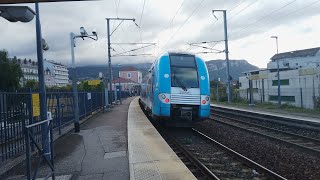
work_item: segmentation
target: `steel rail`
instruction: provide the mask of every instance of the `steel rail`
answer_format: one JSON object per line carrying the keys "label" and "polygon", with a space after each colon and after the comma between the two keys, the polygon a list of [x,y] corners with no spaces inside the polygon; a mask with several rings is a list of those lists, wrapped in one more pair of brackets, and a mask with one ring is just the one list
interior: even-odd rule
{"label": "steel rail", "polygon": [[210,179],[220,180],[213,172],[202,163],[185,148],[178,142],[172,137],[167,134],[169,133],[166,133],[166,136],[169,137],[170,141],[173,142],[173,143],[185,156],[187,158],[201,171],[203,175]]}
{"label": "steel rail", "polygon": [[239,159],[243,162],[251,167],[253,167],[259,170],[260,170],[270,176],[276,179],[280,179],[284,180],[287,179],[278,174],[272,171],[256,162],[244,156],[228,147],[215,140],[203,133],[193,128],[192,127],[193,132],[194,132],[198,135],[208,140],[216,145],[217,145],[221,148],[226,151],[230,154],[234,155],[235,157]]}
{"label": "steel rail", "polygon": [[253,118],[261,120],[267,122],[273,122],[275,123],[284,125],[298,128],[302,128],[308,130],[316,131],[320,133],[320,123],[319,123],[312,121],[307,121],[280,116],[269,114],[262,114],[258,112],[253,112],[249,110],[234,109],[226,107],[215,106],[211,105],[211,111],[216,114],[217,112],[219,113],[223,113],[237,115],[246,118]]}
{"label": "steel rail", "polygon": [[[313,153],[320,153],[320,150],[315,149],[310,147],[305,146],[297,143],[291,142],[288,140],[282,139],[278,137],[273,136],[265,133],[259,132],[249,129],[248,129],[244,127],[240,127],[234,124],[227,122],[226,122],[216,119],[213,118],[214,121],[227,125],[228,125],[235,128],[239,129],[256,134],[260,135],[261,136],[266,137],[270,139],[277,140],[277,141],[287,143],[287,144],[295,146],[304,150],[307,150]],[[229,116],[228,119],[230,119]]]}
{"label": "steel rail", "polygon": [[226,116],[221,115],[219,114],[215,114],[215,116],[218,116],[223,118],[228,119],[241,123],[253,126],[260,128],[261,128],[273,131],[280,133],[286,134],[287,135],[294,136],[298,138],[304,139],[309,141],[313,141],[317,143],[320,143],[320,139],[318,139],[302,135],[294,133],[281,130],[265,126],[259,125],[254,123],[248,122],[234,118]]}

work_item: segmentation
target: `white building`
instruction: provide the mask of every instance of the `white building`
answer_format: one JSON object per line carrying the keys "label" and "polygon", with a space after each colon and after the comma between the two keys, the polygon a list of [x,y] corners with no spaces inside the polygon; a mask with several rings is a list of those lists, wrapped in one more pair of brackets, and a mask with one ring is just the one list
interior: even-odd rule
{"label": "white building", "polygon": [[44,68],[45,70],[49,70],[50,72],[54,77],[55,86],[59,86],[60,87],[68,85],[69,81],[69,75],[68,71],[67,66],[63,65],[63,64],[52,61],[44,60]]}
{"label": "white building", "polygon": [[279,61],[279,67],[282,69],[294,69],[312,67],[319,67],[320,65],[320,47],[316,47],[318,48],[313,48],[288,52],[287,52],[276,54],[272,57],[270,62],[267,64],[267,68],[270,69],[277,69],[277,61]]}
{"label": "white building", "polygon": [[244,72],[245,76],[239,77],[240,87],[240,97],[250,100],[250,81],[252,85],[252,96],[254,101],[265,102],[269,102],[278,103],[278,84],[277,77],[276,60],[279,60],[280,64],[280,92],[282,104],[289,104],[305,108],[313,109],[319,105],[320,101],[320,56],[319,52],[320,48],[313,48],[311,49],[301,50],[297,51],[281,53],[273,56],[270,63],[268,63],[268,68],[249,72]]}
{"label": "white building", "polygon": [[57,82],[56,84],[55,75],[47,68],[44,73],[45,85],[49,87],[56,86]]}
{"label": "white building", "polygon": [[23,59],[25,60],[20,60],[19,58],[18,62],[20,66],[23,73],[23,78],[21,80],[21,84],[23,85],[28,81],[33,80],[38,81],[38,71],[37,62],[29,60]]}

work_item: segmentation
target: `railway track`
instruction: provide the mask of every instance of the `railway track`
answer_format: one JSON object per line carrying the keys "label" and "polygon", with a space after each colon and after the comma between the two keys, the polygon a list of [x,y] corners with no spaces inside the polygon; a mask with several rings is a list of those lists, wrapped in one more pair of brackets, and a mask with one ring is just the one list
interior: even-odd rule
{"label": "railway track", "polygon": [[247,121],[254,122],[252,123],[263,125],[267,127],[272,127],[281,130],[294,133],[303,135],[320,139],[320,123],[318,122],[309,121],[305,120],[294,119],[282,116],[267,114],[258,113],[250,111],[238,109],[234,109],[225,107],[216,106],[212,105],[211,108],[211,113],[215,115],[217,114],[220,115],[230,116],[234,117],[238,117],[238,119],[244,119]]}
{"label": "railway track", "polygon": [[219,123],[220,123],[236,128],[266,137],[270,139],[276,140],[296,147],[309,152],[316,153],[320,154],[320,139],[315,138],[295,133],[291,131],[280,130],[276,128],[269,127],[251,122],[249,121],[239,119],[239,115],[237,118],[219,114],[215,113],[211,118],[212,119]]}
{"label": "railway track", "polygon": [[285,179],[285,178],[272,171],[253,161],[227,147],[206,135],[195,129],[189,130],[191,129],[177,130],[176,128],[171,131],[161,129],[159,131],[173,149],[195,176],[199,179],[247,179]]}

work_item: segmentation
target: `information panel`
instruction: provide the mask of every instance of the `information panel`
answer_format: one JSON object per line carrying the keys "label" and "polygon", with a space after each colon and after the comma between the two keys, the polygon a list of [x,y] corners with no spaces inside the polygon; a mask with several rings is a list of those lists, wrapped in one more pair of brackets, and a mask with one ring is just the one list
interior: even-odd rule
{"label": "information panel", "polygon": [[33,93],[32,96],[32,103],[33,107],[32,105],[33,111],[33,115],[34,117],[39,116],[40,116],[40,102],[39,93]]}

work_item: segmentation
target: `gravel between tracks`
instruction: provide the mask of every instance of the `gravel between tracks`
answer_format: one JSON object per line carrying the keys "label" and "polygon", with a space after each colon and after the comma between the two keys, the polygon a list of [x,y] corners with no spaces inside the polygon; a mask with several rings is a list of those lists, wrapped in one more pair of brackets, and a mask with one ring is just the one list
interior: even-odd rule
{"label": "gravel between tracks", "polygon": [[312,154],[306,153],[287,145],[247,132],[225,125],[215,122],[211,120],[208,120],[197,124],[195,127],[197,129],[225,145],[240,153],[266,167],[289,179],[295,179],[299,180],[308,179],[312,179],[316,180],[320,179],[320,157]]}
{"label": "gravel between tracks", "polygon": [[245,179],[260,180],[268,178],[262,173],[260,174],[255,170],[246,165],[236,158],[231,155],[227,154],[225,150],[218,146],[200,137],[195,135],[190,131],[175,129],[169,132],[175,139],[196,157],[216,175],[221,179]]}

